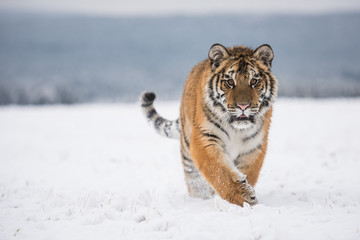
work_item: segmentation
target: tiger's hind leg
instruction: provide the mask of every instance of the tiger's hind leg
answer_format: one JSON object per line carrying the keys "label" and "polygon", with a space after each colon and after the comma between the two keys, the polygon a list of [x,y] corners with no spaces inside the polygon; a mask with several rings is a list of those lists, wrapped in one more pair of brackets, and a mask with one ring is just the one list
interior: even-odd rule
{"label": "tiger's hind leg", "polygon": [[193,161],[190,157],[187,157],[190,155],[182,153],[182,161],[184,169],[185,176],[185,180],[187,185],[188,191],[190,196],[196,198],[208,199],[212,197],[215,193],[215,192],[208,182],[207,182],[196,167]]}
{"label": "tiger's hind leg", "polygon": [[209,183],[205,179],[195,165],[191,157],[190,152],[190,145],[189,140],[186,133],[184,126],[184,121],[180,121],[182,125],[181,126],[182,131],[180,133],[180,137],[181,153],[183,168],[184,169],[185,181],[187,186],[188,192],[191,197],[198,198],[207,199],[212,198],[215,192]]}

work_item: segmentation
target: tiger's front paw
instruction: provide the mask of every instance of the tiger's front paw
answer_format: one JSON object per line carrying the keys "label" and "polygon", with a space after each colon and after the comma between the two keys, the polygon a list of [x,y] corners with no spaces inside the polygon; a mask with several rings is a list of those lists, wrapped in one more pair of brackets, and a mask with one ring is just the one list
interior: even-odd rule
{"label": "tiger's front paw", "polygon": [[243,181],[239,182],[240,188],[240,193],[243,200],[251,205],[253,205],[257,204],[257,200],[254,188],[245,180],[246,181]]}
{"label": "tiger's front paw", "polygon": [[237,204],[238,205],[243,206],[243,203],[246,202],[251,205],[255,205],[257,202],[257,200],[254,188],[249,184],[248,183],[246,179],[240,179],[242,180],[237,179],[232,185],[230,192],[226,195],[225,199],[231,203]]}

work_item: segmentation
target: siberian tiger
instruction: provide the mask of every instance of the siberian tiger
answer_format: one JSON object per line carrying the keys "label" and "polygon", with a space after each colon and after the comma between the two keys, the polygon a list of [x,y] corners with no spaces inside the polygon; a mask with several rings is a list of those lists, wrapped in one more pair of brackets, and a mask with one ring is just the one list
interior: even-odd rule
{"label": "siberian tiger", "polygon": [[191,71],[185,83],[180,110],[180,118],[174,121],[166,120],[158,114],[153,106],[155,94],[151,92],[144,92],[141,97],[141,106],[147,118],[161,135],[171,138],[180,138],[181,146],[181,155],[188,191],[191,197],[198,197],[206,199],[213,196],[215,192],[228,202],[242,206],[245,201],[252,205],[258,202],[253,188],[257,181],[266,154],[268,134],[272,112],[272,106],[277,94],[277,80],[271,72],[272,61],[274,56],[272,48],[266,44],[262,45],[255,50],[242,46],[227,48],[219,44],[214,44],[209,51],[207,59],[197,64]]}

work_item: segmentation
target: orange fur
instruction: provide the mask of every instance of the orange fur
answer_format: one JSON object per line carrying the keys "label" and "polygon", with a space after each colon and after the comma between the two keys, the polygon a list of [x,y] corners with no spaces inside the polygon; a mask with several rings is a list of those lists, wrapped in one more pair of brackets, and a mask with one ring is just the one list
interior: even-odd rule
{"label": "orange fur", "polygon": [[[221,197],[230,202],[235,204],[242,205],[244,201],[251,202],[250,196],[251,192],[245,181],[244,183],[229,163],[222,149],[217,145],[212,145],[205,147],[210,143],[199,133],[204,129],[209,128],[209,124],[207,119],[203,110],[204,98],[204,92],[210,76],[212,72],[210,60],[205,60],[193,68],[187,79],[184,89],[180,111],[180,117],[182,128],[182,134],[189,137],[190,135],[190,154],[196,166],[204,177]],[[237,169],[247,176],[248,183],[253,187],[256,183],[265,157],[267,146],[267,140],[272,111],[272,107],[265,115],[265,122],[261,130],[264,134],[263,143],[260,148],[248,156],[244,157]],[[184,145],[182,142],[181,146],[183,149]]]}
{"label": "orange fur", "polygon": [[209,51],[209,58],[196,65],[189,74],[185,84],[181,103],[179,120],[169,121],[159,116],[153,106],[155,93],[144,93],[142,99],[142,107],[149,121],[153,123],[156,130],[162,135],[174,138],[180,137],[182,160],[189,194],[194,197],[209,198],[216,192],[223,198],[230,202],[242,206],[245,201],[252,205],[257,202],[253,188],[257,181],[266,154],[268,133],[272,112],[272,106],[277,94],[277,81],[270,71],[273,57],[273,51],[269,45],[263,45],[255,50],[241,46],[232,48],[226,48],[219,44],[214,44]]}

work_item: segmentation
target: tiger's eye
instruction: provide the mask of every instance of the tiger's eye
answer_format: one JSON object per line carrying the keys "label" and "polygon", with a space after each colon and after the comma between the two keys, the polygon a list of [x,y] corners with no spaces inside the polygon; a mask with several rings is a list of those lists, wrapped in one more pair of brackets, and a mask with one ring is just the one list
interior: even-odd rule
{"label": "tiger's eye", "polygon": [[231,87],[234,86],[235,83],[233,79],[232,79],[228,80],[229,87],[230,85]]}
{"label": "tiger's eye", "polygon": [[251,78],[250,84],[253,86],[257,84],[258,80],[254,78],[252,80]]}

